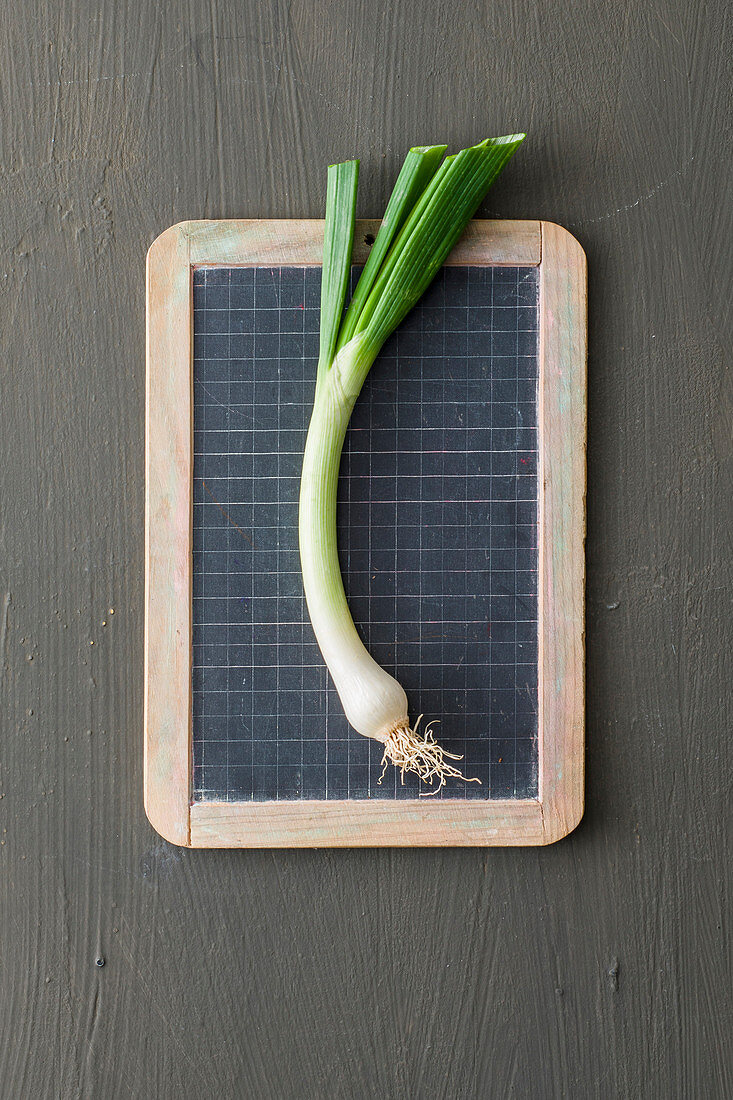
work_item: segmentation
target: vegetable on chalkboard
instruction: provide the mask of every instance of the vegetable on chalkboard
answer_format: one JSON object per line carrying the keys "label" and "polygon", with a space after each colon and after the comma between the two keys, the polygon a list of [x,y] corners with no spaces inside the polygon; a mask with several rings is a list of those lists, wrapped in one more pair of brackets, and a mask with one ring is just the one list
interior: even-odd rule
{"label": "vegetable on chalkboard", "polygon": [[432,282],[490,186],[526,135],[516,134],[489,139],[443,159],[445,145],[411,148],[400,172],[370,254],[345,315],[344,310],[352,252],[359,161],[331,165],[328,171],[321,296],[320,341],[314,404],[304,452],[299,506],[299,542],[304,589],[313,629],[350,724],[361,734],[384,744],[383,767],[391,763],[400,769],[403,781],[407,770],[431,785],[437,780],[436,794],[448,777],[465,778],[449,761],[462,759],[436,743],[429,723],[421,732],[419,719],[410,726],[407,698],[402,686],[371,657],[357,633],[347,603],[338,560],[336,516],[338,474],[346,429],[357,397],[382,346]]}

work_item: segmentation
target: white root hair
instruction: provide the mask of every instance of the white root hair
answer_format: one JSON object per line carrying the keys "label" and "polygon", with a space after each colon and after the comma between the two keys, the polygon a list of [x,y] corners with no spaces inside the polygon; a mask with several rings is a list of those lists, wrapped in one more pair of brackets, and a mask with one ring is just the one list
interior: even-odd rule
{"label": "white root hair", "polygon": [[446,760],[461,760],[462,756],[448,752],[433,738],[432,727],[437,720],[428,723],[422,735],[417,732],[423,715],[420,715],[412,728],[406,725],[393,728],[388,734],[384,744],[384,753],[382,759],[383,770],[379,780],[380,785],[390,763],[400,770],[402,785],[406,771],[417,774],[422,781],[431,785],[437,778],[438,784],[434,790],[420,793],[429,796],[436,795],[445,784],[447,778],[455,778],[468,782],[480,782],[479,778],[468,778]]}

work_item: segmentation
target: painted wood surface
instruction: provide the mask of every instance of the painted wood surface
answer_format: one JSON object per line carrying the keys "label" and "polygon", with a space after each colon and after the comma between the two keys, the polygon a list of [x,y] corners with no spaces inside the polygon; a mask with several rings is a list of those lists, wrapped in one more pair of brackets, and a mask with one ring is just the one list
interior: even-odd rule
{"label": "painted wood surface", "polygon": [[534,800],[499,800],[489,805],[473,800],[433,802],[422,801],[321,801],[249,803],[199,802],[191,806],[191,842],[193,847],[298,848],[421,847],[449,847],[544,844],[557,838],[547,836],[541,804]]}
{"label": "painted wood surface", "polygon": [[587,261],[580,244],[564,227],[542,221],[542,259],[539,271],[539,413],[540,481],[539,504],[540,527],[539,550],[539,760],[543,834],[548,840],[566,836],[582,818],[584,798],[585,652],[584,648],[585,568],[584,564],[587,406]]}
{"label": "painted wood surface", "polygon": [[192,366],[193,316],[188,234],[176,225],[165,231],[148,251],[146,270],[146,429],[144,715],[144,802],[148,818],[165,839],[184,846],[190,843],[189,803],[190,799],[191,652],[192,606],[191,534],[193,463],[193,377]]}
{"label": "painted wood surface", "polygon": [[[443,0],[280,2],[204,4],[9,0],[0,37],[3,119],[0,135],[0,269],[2,376],[0,491],[0,1096],[16,1098],[322,1098],[596,1100],[730,1097],[730,735],[732,426],[728,89],[730,11],[724,2],[448,4]],[[590,279],[587,585],[587,777],[585,817],[571,837],[545,849],[186,852],[156,837],[142,802],[144,479],[144,258],[149,245],[166,226],[190,218],[323,217],[326,162],[361,155],[360,216],[379,216],[407,146],[446,139],[454,149],[483,135],[523,128],[531,135],[479,212],[482,217],[544,219],[569,227],[588,255]]]}
{"label": "painted wood surface", "polygon": [[[191,265],[318,263],[322,255],[323,225],[319,220],[185,221],[165,230],[148,250],[146,294],[146,529],[144,779],[146,814],[159,833],[172,842],[191,847],[298,847],[526,845],[554,843],[574,829],[582,816],[584,767],[584,654],[583,641],[585,496],[587,300],[586,259],[578,243],[566,230],[550,223],[474,220],[448,258],[452,264],[540,264],[539,339],[539,445],[540,451],[539,558],[542,583],[538,603],[539,661],[539,798],[508,805],[504,800],[437,802],[310,802],[191,805],[192,500],[193,370]],[[357,258],[362,261],[368,237],[379,223],[356,222]]]}
{"label": "painted wood surface", "polygon": [[[232,219],[214,224],[210,221],[187,221],[182,227],[188,237],[190,262],[195,265],[216,262],[222,264],[321,264],[323,248],[323,221],[318,219],[260,219],[243,220]],[[486,264],[539,264],[541,256],[540,226],[536,220],[497,220],[485,225],[486,219],[474,219],[445,261],[449,265]],[[369,254],[368,236],[375,237],[381,223],[378,219],[357,219],[352,255],[354,264],[365,264]]]}

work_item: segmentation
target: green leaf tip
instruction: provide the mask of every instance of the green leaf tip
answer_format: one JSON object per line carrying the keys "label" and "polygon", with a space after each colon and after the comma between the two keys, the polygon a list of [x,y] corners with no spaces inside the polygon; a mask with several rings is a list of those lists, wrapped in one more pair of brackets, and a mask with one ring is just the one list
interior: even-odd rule
{"label": "green leaf tip", "polygon": [[497,138],[490,138],[445,159],[422,196],[389,253],[361,313],[356,331],[364,331],[377,348],[381,346],[429,286],[491,185],[523,140],[523,135],[507,135]]}
{"label": "green leaf tip", "polygon": [[381,346],[429,286],[490,187],[526,136],[523,132],[487,138],[456,153],[446,155],[447,145],[414,146],[409,150],[396,181],[377,234],[348,309],[344,311],[353,243],[359,160],[353,160],[329,166],[321,303],[321,333],[319,374],[329,369],[337,352],[362,332],[374,358]]}
{"label": "green leaf tip", "polygon": [[357,189],[358,185],[359,161],[353,160],[328,166],[327,191],[322,274],[319,362],[321,371],[328,369],[333,358],[346,295],[353,243]]}
{"label": "green leaf tip", "polygon": [[447,145],[411,147],[404,162],[387,205],[380,227],[343,322],[337,341],[337,350],[344,346],[355,333],[363,307],[380,273],[383,261],[390,247],[410,216],[415,206],[434,178]]}

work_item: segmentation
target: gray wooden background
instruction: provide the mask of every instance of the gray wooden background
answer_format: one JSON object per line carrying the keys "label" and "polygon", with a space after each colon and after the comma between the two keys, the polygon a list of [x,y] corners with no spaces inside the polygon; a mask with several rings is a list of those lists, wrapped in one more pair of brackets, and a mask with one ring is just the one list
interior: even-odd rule
{"label": "gray wooden background", "polygon": [[[731,789],[731,373],[731,204],[725,200],[731,143],[731,16],[724,0],[481,3],[471,0],[210,1],[10,0],[0,12],[0,659],[0,1097],[503,1098],[722,1098],[733,1094],[726,819]],[[587,815],[574,836],[547,850],[189,853],[170,846],[151,831],[142,810],[144,259],[148,244],[169,224],[188,217],[323,216],[326,163],[356,155],[362,159],[359,216],[379,216],[404,152],[413,143],[448,141],[452,148],[516,128],[530,138],[480,211],[486,216],[552,219],[572,229],[587,250],[590,274]]]}

